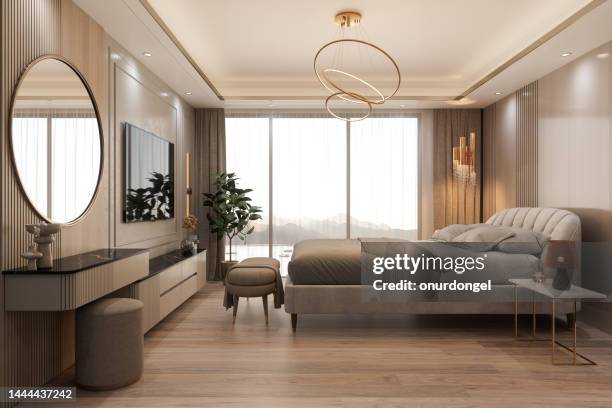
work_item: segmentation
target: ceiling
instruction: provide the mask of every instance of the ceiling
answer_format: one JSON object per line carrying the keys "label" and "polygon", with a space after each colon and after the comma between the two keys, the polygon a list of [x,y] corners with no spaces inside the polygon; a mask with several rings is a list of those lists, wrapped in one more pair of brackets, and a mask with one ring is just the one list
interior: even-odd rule
{"label": "ceiling", "polygon": [[[339,31],[332,18],[339,11],[348,9],[360,11],[364,17],[360,27],[346,31],[345,36],[367,40],[385,49],[398,63],[402,76],[402,85],[395,99],[386,105],[390,107],[421,108],[445,106],[485,106],[519,87],[540,77],[612,38],[612,4],[598,0],[435,0],[379,0],[311,0],[302,2],[282,0],[146,0],[75,0],[81,7],[92,16],[120,43],[194,106],[317,108],[328,93],[315,78],[312,66],[314,55],[322,45],[338,37]],[[374,65],[370,70],[371,78],[385,80],[391,74]],[[522,51],[542,39],[547,40],[524,55]],[[573,52],[568,58],[559,57],[565,51]],[[142,51],[151,51],[152,57],[143,57]],[[581,13],[579,20],[571,20],[575,13]],[[460,95],[468,96],[460,101],[453,101]],[[183,95],[188,89],[193,94]]]}

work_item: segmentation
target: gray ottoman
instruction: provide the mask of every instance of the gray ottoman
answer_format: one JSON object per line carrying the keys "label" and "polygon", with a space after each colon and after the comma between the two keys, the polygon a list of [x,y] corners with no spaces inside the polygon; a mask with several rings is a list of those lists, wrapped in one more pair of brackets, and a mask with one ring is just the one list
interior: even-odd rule
{"label": "gray ottoman", "polygon": [[268,324],[268,295],[276,292],[280,283],[282,290],[282,280],[279,284],[279,276],[280,264],[278,260],[272,258],[258,257],[248,258],[235,265],[228,271],[225,282],[227,296],[232,298],[228,304],[233,305],[233,322],[235,323],[239,298],[242,297],[262,297],[266,324]]}
{"label": "gray ottoman", "polygon": [[135,382],[141,377],[143,369],[143,349],[142,314],[143,304],[140,300],[125,298],[104,298],[76,310],[76,382],[81,387],[94,390],[109,390],[125,386]]}

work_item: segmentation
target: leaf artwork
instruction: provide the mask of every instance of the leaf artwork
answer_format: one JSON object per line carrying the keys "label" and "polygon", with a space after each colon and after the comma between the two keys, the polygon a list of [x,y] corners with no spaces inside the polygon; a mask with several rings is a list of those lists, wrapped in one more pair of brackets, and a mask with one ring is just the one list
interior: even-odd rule
{"label": "leaf artwork", "polygon": [[154,171],[147,180],[152,184],[148,188],[128,189],[126,199],[125,219],[127,222],[140,221],[153,221],[174,218],[174,194],[173,183],[169,174],[165,175]]}

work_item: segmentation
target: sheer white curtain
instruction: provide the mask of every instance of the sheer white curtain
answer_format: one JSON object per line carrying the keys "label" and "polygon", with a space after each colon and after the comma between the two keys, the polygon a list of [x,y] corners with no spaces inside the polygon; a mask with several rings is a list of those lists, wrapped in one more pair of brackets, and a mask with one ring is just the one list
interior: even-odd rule
{"label": "sheer white curtain", "polygon": [[418,156],[418,119],[414,117],[374,117],[350,124],[350,173],[351,186],[350,191],[351,237],[381,237],[411,239],[418,239],[418,173],[419,169]]}
{"label": "sheer white curtain", "polygon": [[96,118],[86,114],[80,115],[65,115],[66,117],[51,117],[52,147],[52,200],[51,219],[61,223],[73,220],[85,211],[96,189],[101,157],[99,132]]}
{"label": "sheer white curtain", "polygon": [[16,112],[12,125],[12,142],[20,179],[29,198],[39,211],[55,222],[64,223],[75,219],[86,209],[96,188],[101,157],[101,150],[98,125],[94,114],[90,110],[60,111],[24,111]]}
{"label": "sheer white curtain", "polygon": [[346,182],[346,123],[327,116],[323,117],[281,117],[273,119],[273,245],[273,256],[280,259],[285,264],[290,256],[293,245],[301,240],[317,238],[346,238],[346,228],[347,189]]}
{"label": "sheer white curtain", "polygon": [[[418,172],[419,126],[417,117],[386,115],[348,124],[325,114],[286,114],[270,113],[252,114],[228,113],[226,120],[226,144],[227,172],[234,172],[241,178],[239,186],[255,189],[251,194],[254,203],[264,209],[264,219],[256,224],[255,232],[245,243],[237,242],[237,260],[250,256],[273,256],[281,261],[282,272],[286,274],[286,269],[294,244],[304,239],[333,238],[382,237],[413,239],[418,238]],[[347,213],[350,209],[351,224],[347,227]]]}
{"label": "sheer white curtain", "polygon": [[[248,257],[262,256],[266,257],[270,255],[269,244],[269,139],[269,126],[270,120],[267,116],[235,117],[228,115],[226,119],[226,168],[228,173],[235,173],[240,178],[238,182],[239,187],[253,189],[249,196],[252,200],[252,204],[262,208],[262,219],[253,223],[255,230],[244,242],[236,238],[232,243],[232,259],[241,260]],[[229,245],[226,245],[226,259],[228,259]]]}
{"label": "sheer white curtain", "polygon": [[17,117],[12,120],[12,145],[15,162],[23,188],[33,205],[43,214],[48,214],[50,211],[48,199],[48,155],[47,151],[48,147],[48,122],[46,117],[36,117],[35,114],[29,115],[24,114]]}

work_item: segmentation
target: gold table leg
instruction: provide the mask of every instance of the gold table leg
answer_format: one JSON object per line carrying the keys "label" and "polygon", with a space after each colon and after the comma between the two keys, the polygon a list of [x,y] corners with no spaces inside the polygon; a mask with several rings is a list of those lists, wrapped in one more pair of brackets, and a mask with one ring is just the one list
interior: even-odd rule
{"label": "gold table leg", "polygon": [[551,327],[552,327],[552,341],[551,343],[552,345],[551,362],[554,366],[555,362],[555,358],[554,360],[555,355],[556,333],[556,324],[555,320],[556,312],[555,307],[556,305],[554,297],[552,300]]}
{"label": "gold table leg", "polygon": [[532,291],[532,337],[535,338],[536,338],[536,308],[535,295]]}
{"label": "gold table leg", "polygon": [[[574,319],[572,327],[572,346],[568,347],[556,339],[556,300],[553,298],[551,302],[551,338],[537,338],[536,313],[535,293],[532,299],[532,337],[519,337],[518,332],[518,286],[514,285],[514,329],[515,339],[519,341],[551,341],[551,364],[556,365],[597,365],[597,363],[577,351],[577,300],[574,300]],[[572,362],[568,363],[556,362],[555,355],[557,346],[572,353]],[[579,363],[578,358],[582,359],[585,362]]]}
{"label": "gold table leg", "polygon": [[515,305],[514,310],[514,328],[515,338],[518,338],[518,300],[517,289],[517,285],[515,285],[514,288],[514,301]]}
{"label": "gold table leg", "polygon": [[[556,340],[555,307],[555,298],[552,301],[552,349],[551,360],[553,365],[597,365],[597,363],[585,356],[577,352],[577,324],[576,326],[577,318],[577,300],[574,299],[574,319],[572,327],[572,335],[573,339],[571,348]],[[556,345],[572,353],[572,362],[570,363],[555,362],[555,353]],[[585,362],[582,363],[577,363],[577,356]]]}

